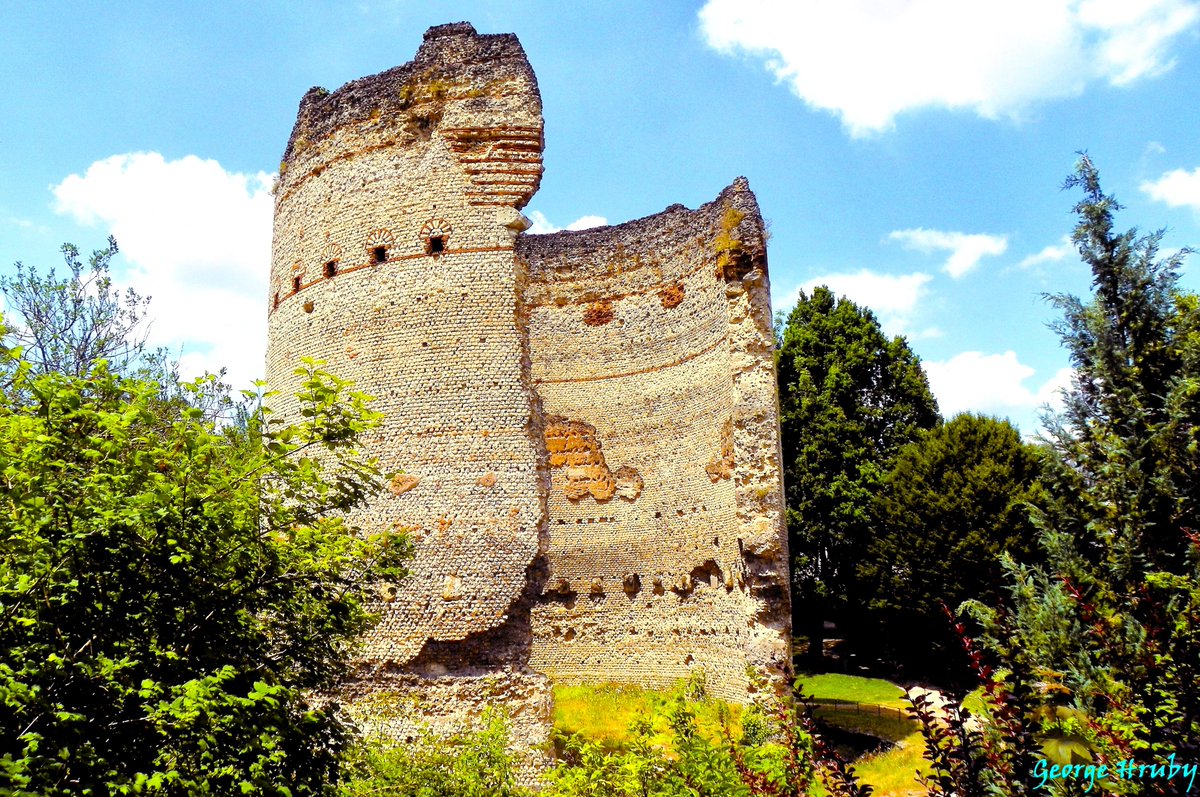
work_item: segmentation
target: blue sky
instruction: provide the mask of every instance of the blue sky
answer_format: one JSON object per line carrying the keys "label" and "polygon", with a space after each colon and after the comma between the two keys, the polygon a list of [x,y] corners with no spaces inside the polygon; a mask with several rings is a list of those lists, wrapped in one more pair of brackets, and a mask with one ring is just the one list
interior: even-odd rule
{"label": "blue sky", "polygon": [[[44,269],[61,262],[56,248],[65,240],[91,251],[114,231],[122,248],[116,276],[152,298],[151,340],[182,354],[186,371],[225,366],[239,385],[260,374],[264,346],[271,203],[268,191],[304,91],[315,85],[333,87],[410,60],[428,26],[467,19],[482,33],[516,32],[538,76],[547,124],[543,186],[525,211],[543,229],[641,217],[677,202],[696,207],[745,174],[771,224],[770,269],[776,309],[789,309],[799,288],[823,282],[873,308],[889,332],[906,335],[925,363],[944,412],[974,410],[1010,417],[1027,435],[1037,431],[1037,409],[1066,378],[1067,359],[1046,324],[1055,318],[1042,293],[1088,291],[1089,276],[1065,241],[1076,196],[1059,190],[1081,148],[1092,154],[1108,190],[1126,205],[1119,226],[1168,227],[1165,247],[1200,244],[1200,3],[1181,0],[846,0],[548,3],[524,2],[56,2],[49,0],[0,11],[0,76],[8,94],[0,134],[0,270],[17,260]],[[1183,286],[1200,290],[1194,265],[1184,271]]]}

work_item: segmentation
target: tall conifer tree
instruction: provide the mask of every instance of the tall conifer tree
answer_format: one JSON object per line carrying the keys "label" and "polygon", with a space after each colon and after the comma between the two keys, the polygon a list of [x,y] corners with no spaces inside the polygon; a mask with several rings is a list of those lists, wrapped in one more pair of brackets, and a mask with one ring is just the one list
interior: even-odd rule
{"label": "tall conifer tree", "polygon": [[782,331],[778,363],[789,542],[793,560],[793,608],[796,630],[809,636],[811,657],[820,659],[824,620],[830,617],[845,619],[855,588],[855,567],[872,533],[871,502],[893,455],[920,430],[931,428],[939,421],[938,408],[918,359],[902,337],[887,338],[872,312],[845,298],[837,299],[827,287],[819,286],[809,296],[802,292]]}

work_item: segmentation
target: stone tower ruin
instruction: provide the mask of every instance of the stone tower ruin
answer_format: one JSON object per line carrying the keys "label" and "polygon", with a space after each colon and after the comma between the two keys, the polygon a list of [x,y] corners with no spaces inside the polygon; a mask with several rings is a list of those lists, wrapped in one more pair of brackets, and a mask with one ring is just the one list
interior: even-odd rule
{"label": "stone tower ruin", "polygon": [[624,682],[662,689],[702,667],[712,695],[742,702],[748,695],[747,664],[781,681],[790,673],[789,605],[772,329],[763,223],[755,198],[742,177],[697,211],[675,204],[659,214],[612,227],[531,236],[521,212],[542,181],[543,122],[537,81],[515,35],[482,35],[463,22],[431,28],[413,62],[329,91],[317,87],[304,94],[276,190],[270,286],[267,372],[282,418],[294,418],[299,358],[311,355],[370,395],[385,419],[367,445],[386,469],[403,472],[352,521],[366,528],[408,528],[416,547],[409,579],[382,588],[382,620],[366,642],[357,676],[346,689],[360,705],[404,705],[376,719],[398,734],[419,720],[468,719],[484,704],[506,703],[517,735],[533,742],[545,733],[550,682]]}

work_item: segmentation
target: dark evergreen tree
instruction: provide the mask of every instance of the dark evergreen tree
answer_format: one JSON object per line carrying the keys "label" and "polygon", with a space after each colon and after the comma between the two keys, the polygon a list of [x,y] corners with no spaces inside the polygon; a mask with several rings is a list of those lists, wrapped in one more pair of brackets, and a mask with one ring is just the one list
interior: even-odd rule
{"label": "dark evergreen tree", "polygon": [[933,427],[940,417],[921,364],[902,337],[887,338],[872,313],[845,298],[838,299],[823,285],[808,295],[802,293],[782,328],[778,364],[789,542],[793,560],[793,611],[797,633],[808,635],[811,657],[820,660],[824,635],[823,622],[828,618],[849,621],[848,607],[856,604],[856,566],[874,531],[870,505],[894,454],[921,430]]}
{"label": "dark evergreen tree", "polygon": [[1056,464],[1052,492],[1056,499],[1040,518],[1050,573],[1018,569],[1016,630],[1027,645],[1033,666],[1061,675],[1063,701],[1088,720],[1082,737],[1094,749],[1150,762],[1173,753],[1193,760],[1200,751],[1200,540],[1195,533],[1200,487],[1200,319],[1196,296],[1179,291],[1178,274],[1187,250],[1159,258],[1162,230],[1146,235],[1115,231],[1113,215],[1122,206],[1102,191],[1097,170],[1085,155],[1066,187],[1083,190],[1073,240],[1093,275],[1094,294],[1089,304],[1062,294],[1051,298],[1064,314],[1058,328],[1076,371],[1063,416],[1051,429]]}
{"label": "dark evergreen tree", "polygon": [[863,598],[869,602],[870,640],[892,661],[903,667],[905,676],[957,683],[972,676],[944,610],[973,598],[995,606],[1008,584],[999,557],[1004,551],[1027,563],[1038,553],[1027,505],[1041,493],[1038,477],[1042,455],[1036,447],[1022,442],[1017,430],[1005,420],[962,413],[903,447],[885,476],[873,506],[877,530],[858,566]]}

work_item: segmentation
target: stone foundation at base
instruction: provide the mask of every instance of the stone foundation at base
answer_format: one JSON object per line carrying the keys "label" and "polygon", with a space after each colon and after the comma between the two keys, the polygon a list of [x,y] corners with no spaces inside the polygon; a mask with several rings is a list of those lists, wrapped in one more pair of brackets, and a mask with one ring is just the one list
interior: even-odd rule
{"label": "stone foundation at base", "polygon": [[417,741],[427,734],[444,737],[465,731],[482,730],[489,709],[502,712],[510,732],[511,748],[518,766],[518,779],[523,786],[535,787],[553,761],[550,745],[552,698],[548,679],[536,673],[500,670],[480,674],[424,677],[396,671],[360,672],[340,689],[337,698],[346,703],[348,711],[367,736],[379,734],[402,743]]}

